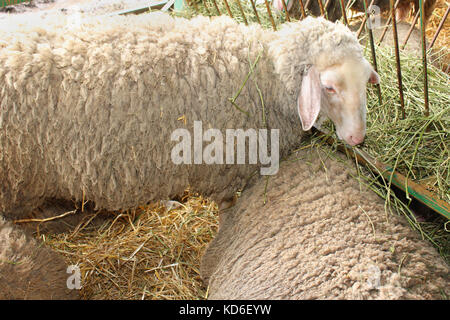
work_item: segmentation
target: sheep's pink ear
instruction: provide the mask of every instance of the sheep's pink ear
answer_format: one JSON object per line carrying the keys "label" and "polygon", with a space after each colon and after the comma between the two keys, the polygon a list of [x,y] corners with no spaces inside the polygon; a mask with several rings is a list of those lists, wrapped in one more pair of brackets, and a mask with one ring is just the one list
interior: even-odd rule
{"label": "sheep's pink ear", "polygon": [[380,82],[380,78],[377,72],[373,70],[372,70],[371,74],[369,78],[368,82],[372,84],[379,84]]}
{"label": "sheep's pink ear", "polygon": [[313,65],[309,70],[306,76],[303,77],[302,82],[301,89],[300,93],[298,97],[298,112],[302,125],[303,130],[306,131],[310,129],[314,124],[318,116],[320,111],[321,101],[321,86],[319,74],[315,67]]}

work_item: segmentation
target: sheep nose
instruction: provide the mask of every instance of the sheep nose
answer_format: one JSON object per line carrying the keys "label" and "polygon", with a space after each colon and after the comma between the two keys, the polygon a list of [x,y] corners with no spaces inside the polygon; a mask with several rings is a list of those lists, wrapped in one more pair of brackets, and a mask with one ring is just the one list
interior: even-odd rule
{"label": "sheep nose", "polygon": [[362,143],[364,140],[364,135],[353,135],[355,136],[350,136],[350,141],[354,144],[352,145],[357,145]]}

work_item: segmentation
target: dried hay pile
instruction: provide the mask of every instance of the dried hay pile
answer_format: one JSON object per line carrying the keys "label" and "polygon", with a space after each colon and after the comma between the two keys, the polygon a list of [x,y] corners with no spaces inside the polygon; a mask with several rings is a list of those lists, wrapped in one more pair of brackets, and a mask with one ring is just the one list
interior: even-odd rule
{"label": "dried hay pile", "polygon": [[[434,48],[443,53],[440,53],[444,56],[442,61],[443,67],[443,71],[444,69],[448,75],[450,72],[450,56],[449,52],[450,48],[450,17],[447,18],[439,34],[434,45]],[[431,41],[441,21],[444,16],[447,9],[450,4],[450,1],[444,0],[439,0],[436,5],[436,7],[428,23],[426,33],[427,38]]]}
{"label": "dried hay pile", "polygon": [[205,298],[206,292],[199,277],[199,263],[202,253],[217,231],[218,217],[216,205],[200,196],[187,193],[181,202],[169,202],[165,205],[154,204],[130,211],[118,213],[96,213],[109,215],[109,220],[99,227],[91,227],[89,223],[93,219],[94,215],[85,223],[80,225],[73,232],[56,235],[40,236],[44,242],[65,257],[67,264],[79,266],[82,274],[82,288],[80,292],[83,299],[194,299]]}

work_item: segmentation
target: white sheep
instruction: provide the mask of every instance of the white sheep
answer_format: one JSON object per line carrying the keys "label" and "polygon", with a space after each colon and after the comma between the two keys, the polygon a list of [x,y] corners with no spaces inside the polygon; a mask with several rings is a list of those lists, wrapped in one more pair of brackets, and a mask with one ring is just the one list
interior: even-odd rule
{"label": "white sheep", "polygon": [[364,58],[357,39],[346,27],[320,19],[309,18],[299,23],[286,24],[279,32],[265,31],[258,25],[242,26],[226,16],[213,19],[198,17],[191,20],[175,19],[163,14],[88,18],[76,23],[63,15],[31,16],[25,21],[13,16],[0,30],[0,80],[3,84],[0,93],[0,211],[13,218],[40,205],[47,198],[92,201],[97,207],[110,210],[127,209],[152,200],[172,198],[182,194],[186,187],[218,200],[231,198],[262,163],[243,165],[217,164],[174,164],[172,150],[180,144],[170,138],[179,129],[185,129],[193,135],[195,121],[201,121],[202,129],[213,128],[225,134],[225,129],[279,129],[280,156],[286,156],[299,142],[304,130],[310,129],[320,112],[331,118],[336,126],[338,136],[351,145],[359,144],[365,135],[366,82],[379,82],[379,77]]}
{"label": "white sheep", "polygon": [[208,248],[202,259],[201,274],[208,286],[209,299],[443,299],[450,294],[449,268],[437,251],[415,231],[411,229],[403,217],[385,212],[384,203],[375,193],[360,185],[350,174],[355,174],[351,166],[326,157],[330,150],[301,150],[290,160],[282,164],[276,177],[270,177],[267,186],[264,178],[243,192],[235,207],[220,216],[219,232]]}

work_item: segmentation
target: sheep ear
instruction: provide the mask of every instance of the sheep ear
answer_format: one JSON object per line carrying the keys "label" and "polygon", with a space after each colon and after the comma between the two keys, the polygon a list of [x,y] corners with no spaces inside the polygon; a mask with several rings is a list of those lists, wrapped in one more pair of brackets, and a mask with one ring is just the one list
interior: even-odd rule
{"label": "sheep ear", "polygon": [[371,74],[369,78],[368,82],[372,84],[379,84],[380,82],[380,78],[377,72],[373,70],[372,70]]}
{"label": "sheep ear", "polygon": [[302,129],[305,131],[309,130],[314,124],[318,116],[320,111],[321,101],[321,86],[319,74],[315,67],[313,65],[309,70],[306,76],[303,77],[302,81],[301,90],[297,100],[298,104],[298,112],[302,125]]}

